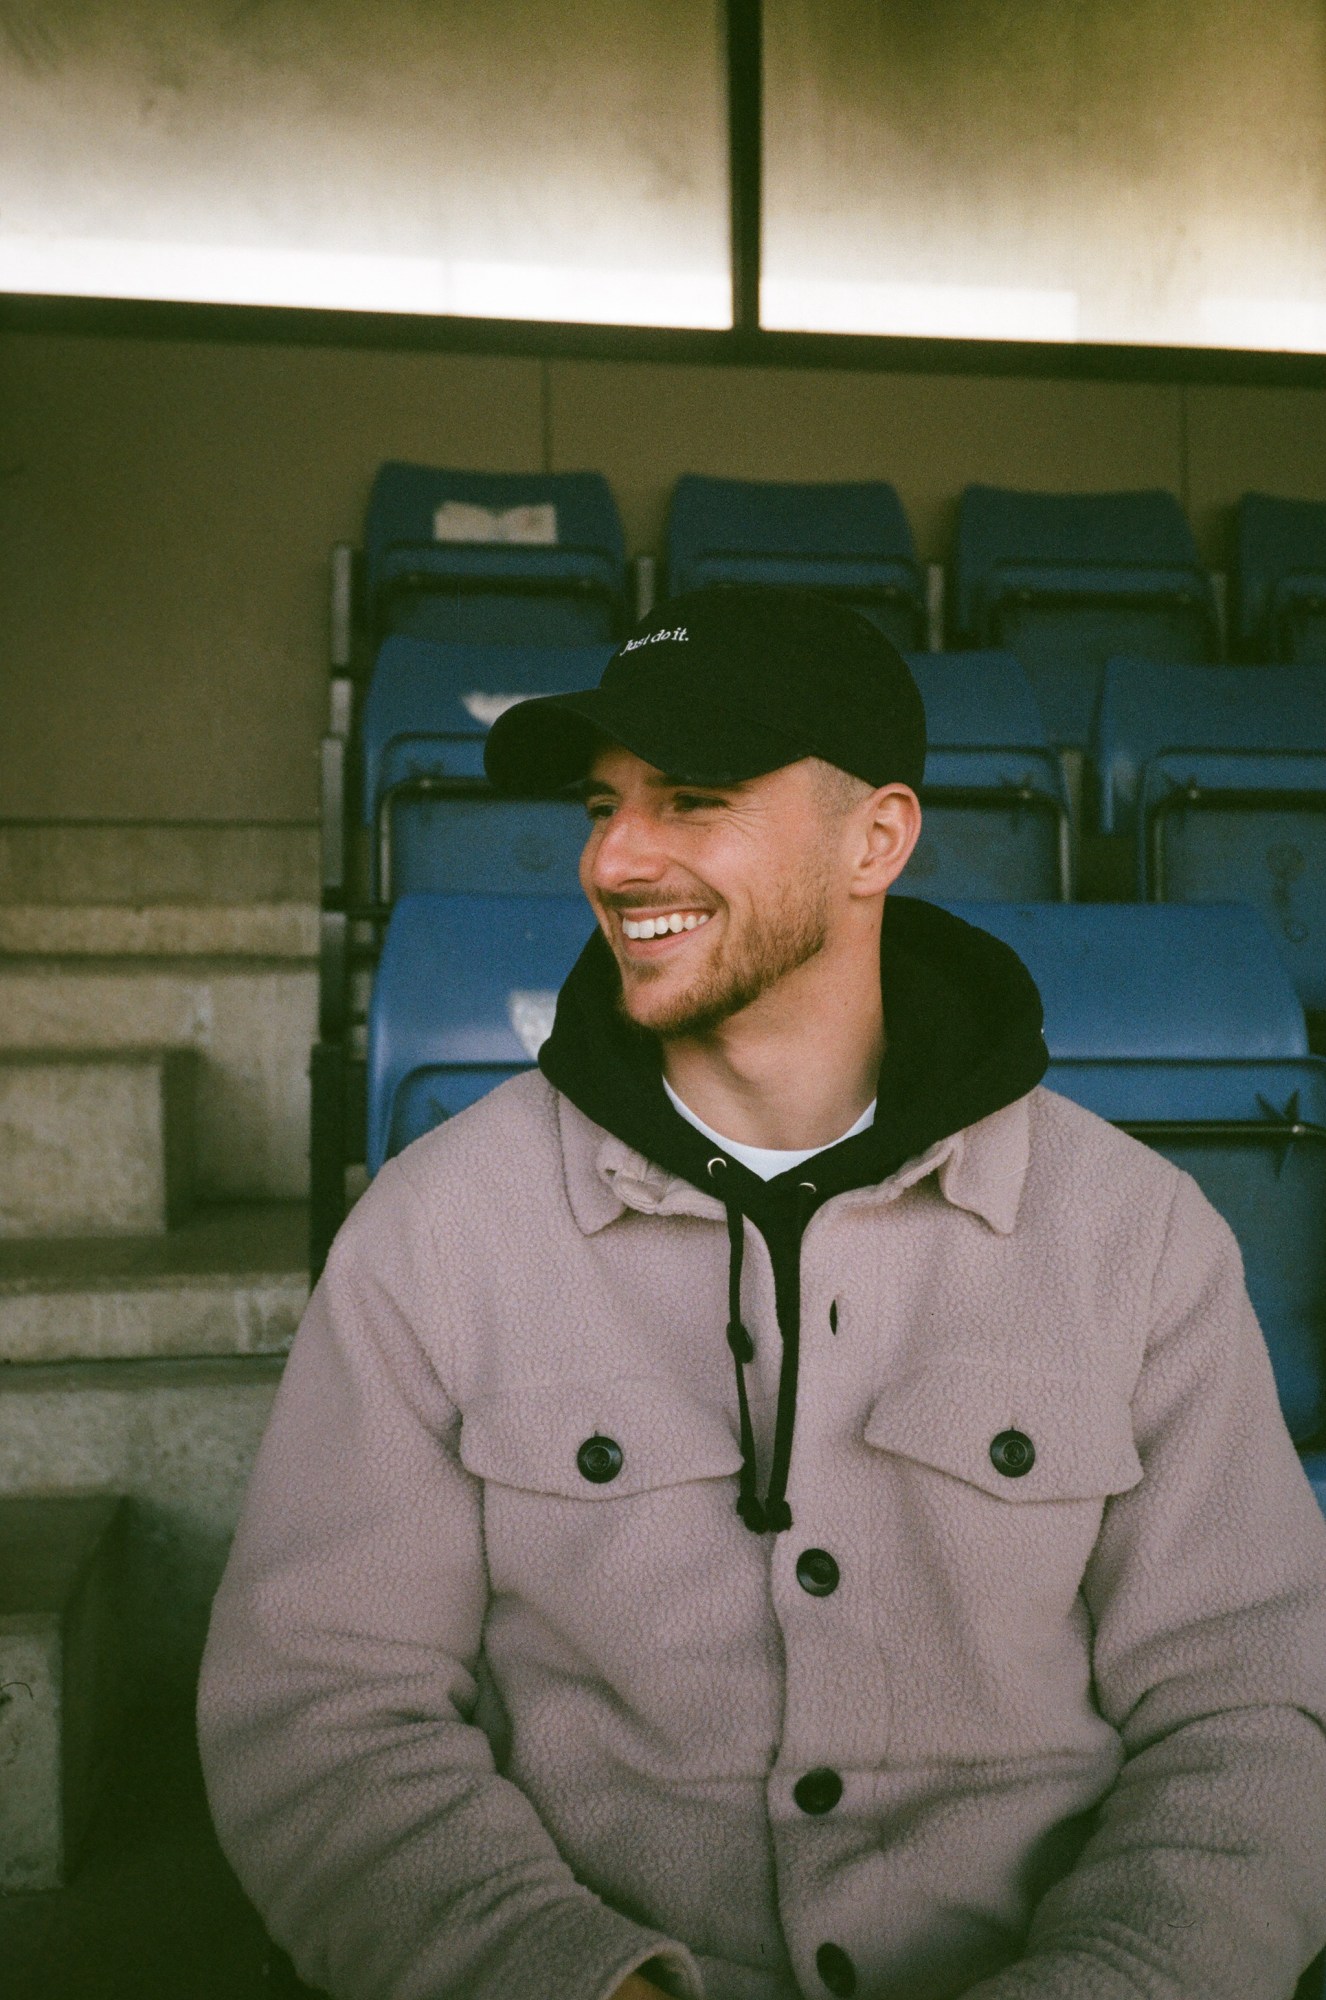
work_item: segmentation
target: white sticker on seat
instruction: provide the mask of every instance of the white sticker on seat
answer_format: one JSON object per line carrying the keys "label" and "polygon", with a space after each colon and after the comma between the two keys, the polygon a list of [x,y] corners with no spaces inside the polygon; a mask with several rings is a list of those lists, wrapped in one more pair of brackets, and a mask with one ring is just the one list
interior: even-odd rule
{"label": "white sticker on seat", "polygon": [[462,705],[471,717],[485,727],[491,727],[502,714],[515,705],[531,697],[526,693],[486,693],[479,690],[460,695]]}
{"label": "white sticker on seat", "polygon": [[449,543],[492,543],[552,546],[558,543],[557,510],[553,503],[523,505],[505,509],[492,509],[477,504],[448,499],[435,510],[433,518],[434,541]]}
{"label": "white sticker on seat", "polygon": [[513,990],[508,997],[508,1015],[511,1026],[522,1047],[531,1060],[536,1060],[540,1049],[551,1034],[558,995],[555,990]]}

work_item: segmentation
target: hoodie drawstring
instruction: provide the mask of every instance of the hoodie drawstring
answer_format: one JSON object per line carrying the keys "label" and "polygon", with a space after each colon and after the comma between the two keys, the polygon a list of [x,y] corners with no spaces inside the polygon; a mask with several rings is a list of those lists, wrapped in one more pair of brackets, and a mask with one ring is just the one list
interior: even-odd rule
{"label": "hoodie drawstring", "polygon": [[[762,1502],[758,1496],[755,1447],[745,1370],[755,1353],[753,1340],[741,1317],[740,1292],[744,1252],[744,1217],[741,1208],[725,1189],[722,1195],[729,1241],[727,1342],[734,1358],[742,1458],[736,1510],[746,1527],[756,1533],[783,1531],[792,1525],[791,1509],[785,1497],[795,1424],[799,1346],[799,1282],[794,1283],[779,1315],[783,1343],[773,1452],[767,1496]],[[816,1190],[811,1182],[802,1182],[797,1189],[797,1265],[801,1238]],[[718,1155],[708,1162],[709,1177],[726,1179],[727,1160]]]}
{"label": "hoodie drawstring", "polygon": [[734,1359],[742,1455],[737,1511],[746,1526],[754,1532],[763,1532],[765,1525],[764,1510],[756,1491],[756,1470],[754,1438],[745,1373],[746,1364],[754,1358],[754,1343],[740,1316],[740,1290],[744,1249],[744,1217],[734,1202],[724,1199],[729,1242],[729,1286],[727,1340]]}

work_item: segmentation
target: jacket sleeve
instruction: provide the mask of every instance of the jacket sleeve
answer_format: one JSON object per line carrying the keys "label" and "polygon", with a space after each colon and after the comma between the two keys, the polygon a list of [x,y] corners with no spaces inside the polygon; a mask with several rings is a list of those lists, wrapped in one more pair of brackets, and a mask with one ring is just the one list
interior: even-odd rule
{"label": "jacket sleeve", "polygon": [[426,1218],[402,1171],[385,1168],[343,1229],[293,1345],[212,1617],[200,1688],[199,1729],[205,1776],[220,1841],[246,1890],[304,1979],[344,2000],[599,2000],[649,1960],[649,1977],[681,1994],[700,1994],[699,1972],[684,1949],[610,1909],[574,1879],[524,1794],[497,1773],[488,1738],[473,1719],[486,1587],[478,1484],[459,1463],[459,1414],[419,1336],[445,1325],[446,1297]]}
{"label": "jacket sleeve", "polygon": [[1281,1419],[1268,1355],[1245,1290],[1238,1248],[1230,1231],[1187,1176],[1180,1176],[1153,1290],[1149,1337],[1134,1401],[1135,1436],[1145,1472],[1139,1486],[1111,1501],[1083,1587],[1094,1628],[1094,1672],[1098,1706],[1122,1736],[1126,1759],[1074,1869],[1043,1898],[1034,1918],[1023,1958],[970,1991],[969,2000],[1133,2000],[1141,1993],[1176,2000],[1288,2000],[1302,1970],[1326,1939],[1326,1527]]}

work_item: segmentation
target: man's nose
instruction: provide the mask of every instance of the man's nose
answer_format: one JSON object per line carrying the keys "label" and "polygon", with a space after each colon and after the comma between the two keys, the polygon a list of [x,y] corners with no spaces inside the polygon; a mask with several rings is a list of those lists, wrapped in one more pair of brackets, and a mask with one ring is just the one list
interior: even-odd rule
{"label": "man's nose", "polygon": [[658,880],[668,864],[650,814],[620,806],[603,825],[591,855],[589,873],[594,886],[602,891],[616,891],[632,883]]}

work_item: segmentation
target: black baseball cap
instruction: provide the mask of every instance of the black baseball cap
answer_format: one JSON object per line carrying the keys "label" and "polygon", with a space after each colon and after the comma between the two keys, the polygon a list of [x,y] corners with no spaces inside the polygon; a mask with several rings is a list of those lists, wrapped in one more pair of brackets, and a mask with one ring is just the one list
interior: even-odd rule
{"label": "black baseball cap", "polygon": [[749,779],[813,755],[877,787],[898,781],[919,791],[925,763],[925,718],[920,692],[901,654],[862,611],[818,593],[787,586],[713,585],[660,602],[610,657],[598,687],[521,701],[497,718],[485,743],[485,767],[494,786],[523,794],[555,793],[583,776],[605,736],[682,782],[717,785]]}

